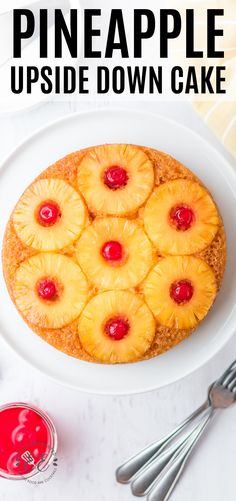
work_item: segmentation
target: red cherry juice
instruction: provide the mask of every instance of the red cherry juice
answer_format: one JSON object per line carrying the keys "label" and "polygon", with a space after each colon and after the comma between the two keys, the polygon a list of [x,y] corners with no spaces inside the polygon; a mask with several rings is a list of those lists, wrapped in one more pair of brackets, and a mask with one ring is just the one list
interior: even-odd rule
{"label": "red cherry juice", "polygon": [[53,424],[47,416],[39,410],[25,404],[10,404],[0,408],[0,476],[7,478],[19,477],[24,475],[29,476],[34,474],[38,471],[37,466],[41,463],[47,463],[55,450],[56,433]]}

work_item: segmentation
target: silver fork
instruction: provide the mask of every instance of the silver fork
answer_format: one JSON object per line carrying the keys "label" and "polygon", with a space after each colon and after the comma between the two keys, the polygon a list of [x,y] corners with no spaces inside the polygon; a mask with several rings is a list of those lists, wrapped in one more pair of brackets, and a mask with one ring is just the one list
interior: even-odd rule
{"label": "silver fork", "polygon": [[[150,445],[127,461],[117,469],[116,474],[117,482],[126,483],[133,479],[131,486],[133,494],[137,496],[142,496],[148,493],[148,501],[166,501],[173,489],[183,470],[189,456],[217,409],[225,408],[232,404],[236,399],[236,360],[231,365],[217,381],[209,387],[207,401],[187,419],[182,423],[171,433],[163,439]],[[176,441],[177,438],[190,426],[195,422],[197,417],[205,416],[191,431],[182,438]]]}

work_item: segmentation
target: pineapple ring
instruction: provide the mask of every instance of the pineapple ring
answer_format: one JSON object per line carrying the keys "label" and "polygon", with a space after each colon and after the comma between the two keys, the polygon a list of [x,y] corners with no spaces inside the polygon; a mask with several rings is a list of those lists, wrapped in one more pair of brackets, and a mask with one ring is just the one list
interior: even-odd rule
{"label": "pineapple ring", "polygon": [[[91,356],[100,361],[106,363],[122,363],[135,361],[139,359],[150,347],[155,335],[155,321],[153,316],[148,307],[139,296],[127,291],[108,291],[100,294],[91,299],[81,314],[78,325],[79,338],[84,348]],[[125,318],[129,325],[129,330],[127,336],[119,340],[114,340],[107,335],[104,327],[109,320],[118,316]]]}
{"label": "pineapple ring", "polygon": [[[17,307],[24,317],[31,323],[40,327],[47,328],[61,328],[70,323],[78,317],[82,310],[86,302],[88,294],[88,288],[87,281],[83,273],[77,264],[73,260],[66,256],[54,253],[39,253],[23,262],[18,269],[16,273],[13,292]],[[56,301],[48,301],[40,299],[37,290],[37,283],[46,277],[51,277],[60,284],[61,293]]]}
{"label": "pineapple ring", "polygon": [[[145,233],[139,225],[133,221],[121,218],[111,218],[101,218],[95,219],[93,223],[84,230],[76,246],[77,252],[76,256],[81,267],[88,279],[93,285],[102,290],[119,289],[124,289],[137,286],[146,276],[150,269],[153,263],[153,252],[151,243]],[[119,264],[112,264],[104,259],[101,252],[103,245],[109,241],[118,241],[121,245],[124,253],[124,257]]]}
{"label": "pineapple ring", "polygon": [[[13,221],[16,232],[21,241],[31,248],[41,251],[53,251],[61,249],[67,246],[77,239],[84,227],[86,214],[85,206],[79,193],[71,186],[63,180],[53,179],[43,179],[35,182],[28,188],[22,196],[15,209],[13,215]],[[56,203],[60,207],[61,216],[54,226],[44,226],[40,224],[35,215],[40,206],[44,202],[49,200]]]}
{"label": "pineapple ring", "polygon": [[[207,247],[213,240],[219,228],[219,217],[217,209],[211,197],[205,189],[197,183],[189,180],[180,179],[167,182],[159,186],[150,197],[146,205],[144,212],[144,224],[148,235],[160,253],[174,255],[189,255],[200,251]],[[179,206],[186,206],[193,210],[194,220],[190,228],[185,231],[177,230],[174,226],[170,224],[170,214],[172,209]]]}
{"label": "pineapple ring", "polygon": [[[130,145],[105,145],[96,147],[84,156],[78,168],[78,186],[92,212],[98,215],[109,215],[124,216],[128,214],[133,213],[142,205],[143,205],[150,194],[154,184],[154,171],[152,163],[144,151],[140,148]],[[104,176],[107,169],[113,166],[119,166],[127,172],[128,179],[127,183],[123,188],[117,189],[110,189],[104,182]]]}
{"label": "pineapple ring", "polygon": [[[171,257],[162,258],[150,273],[144,283],[143,290],[145,297],[147,303],[154,315],[161,324],[170,328],[185,329],[194,328],[207,314],[214,301],[217,291],[216,281],[215,276],[210,266],[204,260],[190,256],[169,256]],[[170,292],[172,284],[181,280],[190,282],[193,287],[193,295],[189,301],[181,304],[174,301],[171,297]]]}

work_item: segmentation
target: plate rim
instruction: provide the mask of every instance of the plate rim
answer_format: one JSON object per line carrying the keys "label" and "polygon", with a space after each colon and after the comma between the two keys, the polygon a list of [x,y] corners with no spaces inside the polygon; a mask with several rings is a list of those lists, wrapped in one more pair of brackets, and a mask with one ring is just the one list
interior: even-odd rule
{"label": "plate rim", "polygon": [[[38,128],[21,141],[18,142],[13,150],[4,156],[0,164],[0,174],[8,169],[5,164],[30,142],[53,127],[77,118],[81,120],[84,116],[104,114],[127,113],[131,115],[151,117],[156,120],[160,119],[190,133],[207,146],[208,150],[218,154],[236,180],[236,174],[235,170],[229,161],[224,157],[222,153],[203,137],[189,126],[181,124],[176,120],[158,113],[141,110],[135,110],[119,106],[94,108],[89,110],[73,112],[54,120],[50,120],[50,122]],[[52,374],[44,368],[39,365],[35,365],[28,356],[20,351],[17,351],[9,339],[0,331],[1,339],[5,345],[9,347],[18,357],[40,373],[49,378],[56,383],[83,393],[90,394],[113,396],[132,395],[151,392],[178,382],[205,366],[229,341],[234,334],[236,329],[230,328],[227,336],[220,340],[216,346],[212,347],[212,351],[203,357],[201,362],[196,363],[190,370],[186,369],[181,375],[173,377],[169,377],[167,381],[159,385],[157,381],[142,388],[130,390],[121,390],[117,389],[113,390],[107,389],[91,389],[81,386],[81,383],[73,383],[63,380],[63,375],[61,378]],[[227,181],[227,177],[221,168],[221,173]],[[1,273],[2,271],[2,261],[0,264]],[[149,361],[142,361],[138,363],[146,362],[145,363]],[[234,310],[236,306],[236,301],[235,303]]]}

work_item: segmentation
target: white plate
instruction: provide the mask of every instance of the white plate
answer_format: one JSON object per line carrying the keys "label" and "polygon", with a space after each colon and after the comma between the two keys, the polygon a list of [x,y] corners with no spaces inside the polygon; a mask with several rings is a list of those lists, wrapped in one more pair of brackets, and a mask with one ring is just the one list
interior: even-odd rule
{"label": "white plate", "polygon": [[0,307],[0,330],[3,337],[16,352],[38,369],[60,382],[84,391],[107,394],[127,394],[155,389],[176,381],[201,366],[221,348],[233,333],[236,325],[236,310],[235,306],[236,290],[235,270],[236,200],[236,176],[233,170],[220,154],[201,138],[190,130],[160,116],[130,111],[102,110],[83,114],[76,114],[54,123],[39,131],[18,147],[4,163],[0,172],[0,199],[1,231],[0,236],[2,240],[5,225],[16,202],[23,191],[34,178],[47,166],[69,153],[81,148],[102,143],[134,143],[156,148],[168,152],[191,168],[203,181],[209,187],[219,206],[225,222],[228,242],[228,266],[223,287],[212,310],[195,334],[168,352],[151,360],[132,364],[111,366],[93,364],[77,360],[58,351],[42,340],[27,327],[17,312],[10,299],[1,272],[0,283],[1,296]]}

